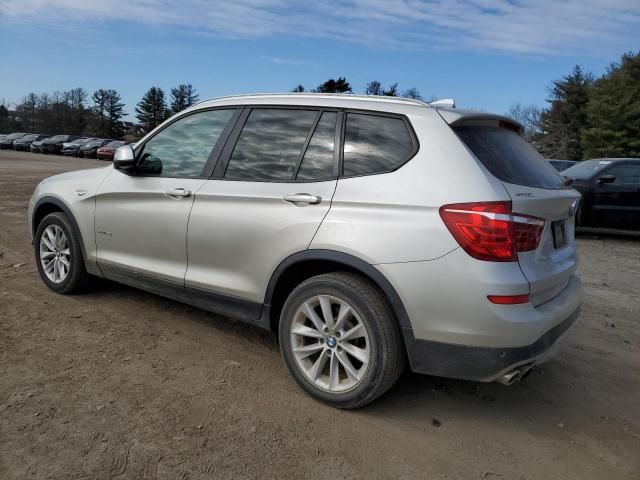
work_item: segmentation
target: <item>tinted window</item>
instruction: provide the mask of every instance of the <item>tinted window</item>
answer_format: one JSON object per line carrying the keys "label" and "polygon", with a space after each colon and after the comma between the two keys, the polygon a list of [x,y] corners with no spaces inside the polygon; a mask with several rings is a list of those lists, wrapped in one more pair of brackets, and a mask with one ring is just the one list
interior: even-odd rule
{"label": "tinted window", "polygon": [[573,178],[587,180],[606,167],[611,164],[611,161],[603,160],[588,160],[586,161],[582,161],[567,169],[563,173],[563,175]]}
{"label": "tinted window", "polygon": [[453,129],[466,145],[493,175],[504,182],[520,185],[540,188],[557,189],[565,187],[563,179],[551,165],[536,150],[514,131],[496,126],[458,126]]}
{"label": "tinted window", "polygon": [[408,159],[414,149],[411,138],[403,119],[363,114],[348,113],[347,117],[344,146],[344,175],[348,176],[355,175],[361,175],[384,172],[396,168]]}
{"label": "tinted window", "polygon": [[[154,174],[172,177],[187,177],[200,176],[212,150],[235,110],[213,110],[193,114],[183,117],[159,132],[145,144],[142,151],[138,168],[143,173]],[[111,142],[108,146],[120,146],[123,142]]]}
{"label": "tinted window", "polygon": [[608,175],[612,175],[616,177],[615,181],[613,183],[617,185],[631,185],[636,186],[640,185],[640,165],[619,165],[612,168],[605,173]]}
{"label": "tinted window", "polygon": [[302,148],[317,115],[315,111],[276,109],[253,109],[249,116],[232,153],[225,175],[226,178],[235,179],[276,180],[287,180],[293,178]]}
{"label": "tinted window", "polygon": [[300,180],[313,180],[331,178],[333,175],[335,133],[337,113],[333,112],[324,112],[313,134],[303,158],[298,174],[296,178]]}

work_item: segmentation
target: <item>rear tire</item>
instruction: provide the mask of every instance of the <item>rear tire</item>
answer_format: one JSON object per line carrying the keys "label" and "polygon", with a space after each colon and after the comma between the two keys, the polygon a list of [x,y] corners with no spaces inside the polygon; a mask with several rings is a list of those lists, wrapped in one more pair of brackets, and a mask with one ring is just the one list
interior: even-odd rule
{"label": "rear tire", "polygon": [[286,301],[281,314],[279,326],[279,340],[284,361],[295,380],[312,397],[338,408],[351,409],[362,407],[382,395],[394,385],[404,367],[404,351],[399,329],[387,300],[379,289],[363,276],[347,272],[337,272],[315,276],[305,281],[293,290]]}
{"label": "rear tire", "polygon": [[66,215],[60,212],[54,212],[44,217],[38,226],[34,240],[35,253],[37,268],[44,283],[52,290],[58,293],[65,294],[77,293],[86,289],[90,282],[90,277],[85,268],[81,245],[81,239]]}

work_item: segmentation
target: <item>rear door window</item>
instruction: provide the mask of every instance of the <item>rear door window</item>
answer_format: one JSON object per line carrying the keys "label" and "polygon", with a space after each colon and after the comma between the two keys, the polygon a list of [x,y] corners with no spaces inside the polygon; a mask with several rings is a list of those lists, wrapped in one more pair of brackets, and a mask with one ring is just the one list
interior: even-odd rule
{"label": "rear door window", "polygon": [[454,130],[464,143],[491,173],[500,180],[509,183],[518,185],[549,189],[559,189],[564,188],[564,180],[550,164],[534,148],[515,132],[509,129],[498,126],[463,125],[465,126],[453,126]]}
{"label": "rear door window", "polygon": [[399,167],[409,159],[415,151],[415,146],[406,124],[402,118],[355,113],[348,113],[346,119],[343,161],[343,175],[348,176],[366,175],[391,171]]}
{"label": "rear door window", "polygon": [[292,180],[295,175],[301,153],[319,112],[310,110],[266,108],[255,108],[249,115],[231,155],[225,174],[225,178],[239,180]]}
{"label": "rear door window", "polygon": [[298,173],[296,179],[301,181],[310,180],[318,180],[332,178],[333,174],[334,157],[335,135],[337,116],[337,112],[324,112],[319,121],[311,138],[305,153]]}

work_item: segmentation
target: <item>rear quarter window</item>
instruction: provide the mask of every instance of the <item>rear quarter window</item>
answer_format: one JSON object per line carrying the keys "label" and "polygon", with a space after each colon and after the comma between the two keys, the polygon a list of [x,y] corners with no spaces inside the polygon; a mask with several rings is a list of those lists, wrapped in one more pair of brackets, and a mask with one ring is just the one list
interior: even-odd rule
{"label": "rear quarter window", "polygon": [[402,118],[355,113],[348,113],[346,119],[343,160],[343,172],[344,176],[368,175],[386,172],[396,169],[406,162],[415,152],[415,146],[407,126]]}
{"label": "rear quarter window", "polygon": [[537,152],[534,147],[525,141],[520,135],[513,131],[499,126],[491,126],[466,125],[452,127],[459,137],[487,169],[498,179],[507,183],[538,188],[553,189],[565,189],[564,180],[542,155]]}

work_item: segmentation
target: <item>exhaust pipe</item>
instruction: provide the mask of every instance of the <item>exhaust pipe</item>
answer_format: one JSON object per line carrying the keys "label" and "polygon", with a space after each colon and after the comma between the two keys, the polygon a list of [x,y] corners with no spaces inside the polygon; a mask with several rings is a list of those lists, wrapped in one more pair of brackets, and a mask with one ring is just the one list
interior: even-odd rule
{"label": "exhaust pipe", "polygon": [[506,373],[497,379],[495,380],[499,383],[509,386],[515,383],[524,379],[531,373],[532,367],[525,366],[517,369],[512,370]]}
{"label": "exhaust pipe", "polygon": [[508,372],[503,375],[496,380],[499,383],[509,386],[517,382],[521,378],[522,373],[519,369],[515,369]]}

